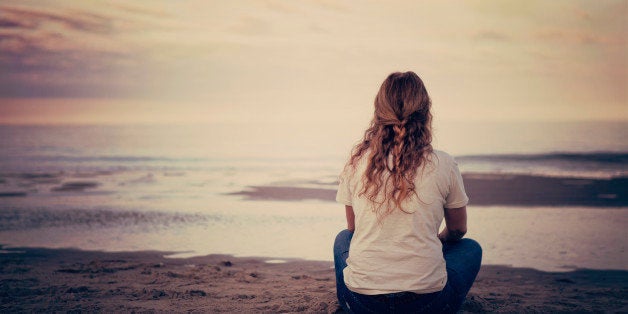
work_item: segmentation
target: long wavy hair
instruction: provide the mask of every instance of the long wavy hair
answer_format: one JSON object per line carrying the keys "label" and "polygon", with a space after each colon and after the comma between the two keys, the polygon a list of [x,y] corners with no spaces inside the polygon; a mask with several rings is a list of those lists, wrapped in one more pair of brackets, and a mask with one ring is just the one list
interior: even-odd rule
{"label": "long wavy hair", "polygon": [[[361,158],[368,153],[368,164],[363,179],[363,189],[359,192],[359,196],[365,196],[375,205],[373,209],[381,219],[391,213],[396,207],[405,212],[401,203],[412,194],[416,194],[414,181],[418,170],[427,160],[432,148],[431,124],[432,118],[431,111],[431,101],[427,91],[422,81],[418,75],[411,71],[403,73],[397,72],[390,74],[382,84],[375,98],[374,105],[374,116],[360,143],[355,146],[348,163],[354,169]],[[378,197],[383,188],[384,200]]]}

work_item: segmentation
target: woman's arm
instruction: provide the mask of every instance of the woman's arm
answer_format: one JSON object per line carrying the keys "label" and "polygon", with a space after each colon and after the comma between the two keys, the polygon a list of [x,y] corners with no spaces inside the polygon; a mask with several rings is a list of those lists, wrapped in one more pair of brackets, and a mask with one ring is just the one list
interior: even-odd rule
{"label": "woman's arm", "polygon": [[347,225],[347,229],[352,232],[354,232],[355,228],[355,215],[352,206],[346,205],[345,204],[346,213]]}
{"label": "woman's arm", "polygon": [[466,206],[463,207],[451,209],[445,208],[445,227],[438,236],[442,243],[447,242],[460,240],[464,236],[467,231],[467,219]]}

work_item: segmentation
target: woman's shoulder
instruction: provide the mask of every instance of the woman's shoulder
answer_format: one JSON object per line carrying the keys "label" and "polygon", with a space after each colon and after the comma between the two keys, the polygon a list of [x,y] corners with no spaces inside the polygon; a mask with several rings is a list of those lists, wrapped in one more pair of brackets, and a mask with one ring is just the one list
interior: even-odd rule
{"label": "woman's shoulder", "polygon": [[451,173],[451,171],[457,168],[457,163],[454,157],[448,153],[444,151],[438,150],[433,150],[428,158],[429,162],[429,166],[437,172],[443,175],[447,175]]}
{"label": "woman's shoulder", "polygon": [[456,162],[453,156],[444,151],[434,149],[431,153],[430,160],[434,162],[439,165],[448,166],[452,164],[455,164]]}

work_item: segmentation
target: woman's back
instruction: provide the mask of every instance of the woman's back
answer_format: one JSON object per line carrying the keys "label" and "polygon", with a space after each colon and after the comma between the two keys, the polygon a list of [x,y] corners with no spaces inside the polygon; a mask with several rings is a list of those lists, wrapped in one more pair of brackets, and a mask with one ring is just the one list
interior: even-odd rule
{"label": "woman's back", "polygon": [[[350,253],[344,273],[345,282],[351,290],[367,295],[407,291],[418,293],[428,293],[442,290],[446,282],[447,276],[441,243],[437,236],[444,214],[443,208],[456,208],[466,205],[467,201],[459,171],[452,157],[442,151],[434,151],[429,153],[425,163],[418,170],[414,181],[415,191],[402,202],[402,210],[398,209],[393,210],[383,219],[379,218],[369,198],[358,193],[364,189],[363,175],[366,170],[366,158],[362,158],[354,168],[348,168],[342,175],[336,201],[353,207],[356,227],[352,242]],[[383,200],[385,196],[383,188],[378,198]]]}

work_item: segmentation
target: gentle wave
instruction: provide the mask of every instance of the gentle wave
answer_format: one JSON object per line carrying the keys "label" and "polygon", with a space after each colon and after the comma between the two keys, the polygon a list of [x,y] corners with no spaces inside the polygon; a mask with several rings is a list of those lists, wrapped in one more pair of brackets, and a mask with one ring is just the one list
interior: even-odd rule
{"label": "gentle wave", "polygon": [[625,165],[628,161],[628,152],[599,152],[583,153],[555,152],[557,153],[535,154],[509,154],[487,155],[466,155],[455,158],[460,162],[472,161],[523,162],[540,162],[547,161],[582,162],[605,163]]}
{"label": "gentle wave", "polygon": [[197,158],[176,158],[162,157],[140,156],[79,156],[57,155],[34,155],[29,156],[18,156],[6,157],[2,159],[9,160],[36,161],[57,162],[132,162],[153,162],[157,161],[166,162],[188,162],[207,161],[207,159]]}
{"label": "gentle wave", "polygon": [[[127,170],[158,171],[164,170],[179,171],[209,172],[230,170],[248,171],[250,173],[266,173],[270,171],[289,171],[303,173],[307,178],[307,173],[323,176],[337,175],[346,160],[342,158],[321,157],[301,158],[236,158],[230,159],[206,157],[178,157],[139,155],[104,155],[92,156],[48,155],[34,154],[19,156],[0,156],[0,175],[23,173],[72,173]],[[584,178],[608,178],[628,176],[628,152],[594,152],[586,153],[564,152],[541,154],[506,154],[464,155],[456,157],[462,172],[471,173],[523,174],[543,176]]]}
{"label": "gentle wave", "polygon": [[542,154],[514,154],[492,155],[473,155],[456,157],[462,172],[487,173],[504,173],[521,174],[556,177],[587,178],[615,178],[628,176],[628,152],[596,152],[586,153],[564,152]]}
{"label": "gentle wave", "polygon": [[[128,162],[132,163],[137,162],[213,162],[217,163],[230,161],[245,162],[263,162],[270,163],[290,161],[299,162],[309,162],[318,160],[320,158],[301,158],[297,159],[283,158],[240,158],[234,159],[198,157],[178,157],[152,156],[113,155],[105,156],[82,156],[60,155],[22,155],[18,156],[6,156],[0,159],[7,161],[36,161],[59,162],[119,162],[123,163]],[[589,152],[585,153],[573,152],[553,152],[555,153],[532,154],[492,154],[470,155],[463,155],[455,157],[458,162],[477,161],[510,162],[541,162],[548,161],[553,162],[557,161],[572,162],[587,162],[617,164],[625,165],[628,161],[628,152]],[[322,159],[329,161],[329,156]]]}

